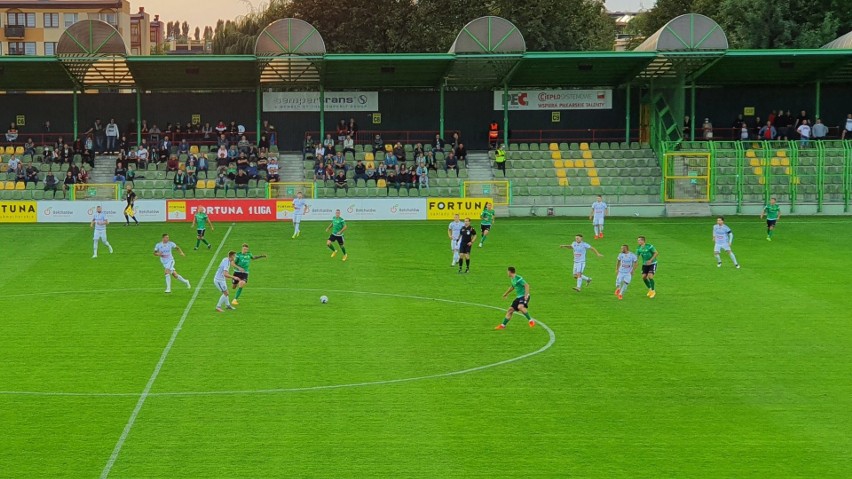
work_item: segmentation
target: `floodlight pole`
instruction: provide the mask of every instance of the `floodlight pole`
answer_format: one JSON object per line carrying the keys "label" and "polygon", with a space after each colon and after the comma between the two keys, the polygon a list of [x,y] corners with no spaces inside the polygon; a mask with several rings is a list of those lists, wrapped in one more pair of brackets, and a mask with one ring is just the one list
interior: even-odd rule
{"label": "floodlight pole", "polygon": [[508,100],[509,96],[508,89],[508,84],[504,82],[503,103],[503,144],[508,146],[509,142],[509,119]]}
{"label": "floodlight pole", "polygon": [[142,141],[141,132],[142,115],[141,100],[141,91],[137,86],[136,93],[136,141],[137,145],[141,145]]}
{"label": "floodlight pole", "polygon": [[444,138],[445,122],[445,90],[446,82],[445,80],[441,82],[439,92],[439,134],[441,138]]}
{"label": "floodlight pole", "polygon": [[262,118],[261,120],[262,112],[262,90],[260,84],[256,88],[256,134],[255,138],[257,143],[259,144],[261,135],[261,128]]}
{"label": "floodlight pole", "polygon": [[626,105],[625,128],[625,142],[630,144],[631,138],[630,134],[631,116],[631,85],[627,83],[626,90]]}
{"label": "floodlight pole", "polygon": [[325,96],[324,85],[321,84],[319,93],[320,95],[320,112],[319,141],[322,142],[325,136],[325,117],[324,119],[325,111]]}
{"label": "floodlight pole", "polygon": [[814,117],[815,119],[820,118],[821,110],[820,105],[821,107],[821,81],[817,79],[815,86],[816,93]]}
{"label": "floodlight pole", "polygon": [[73,123],[73,137],[72,142],[78,138],[78,99],[77,90],[75,89],[73,90],[72,101]]}

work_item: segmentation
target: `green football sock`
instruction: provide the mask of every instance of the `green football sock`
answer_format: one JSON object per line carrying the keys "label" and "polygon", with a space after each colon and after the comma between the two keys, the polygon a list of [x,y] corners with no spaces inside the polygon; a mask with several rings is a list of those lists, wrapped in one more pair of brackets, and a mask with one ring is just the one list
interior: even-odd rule
{"label": "green football sock", "polygon": [[344,246],[341,246],[341,250],[345,256],[347,254],[346,251],[346,250]]}
{"label": "green football sock", "polygon": [[330,250],[334,252],[335,250],[335,249],[332,244],[328,244],[327,246]]}
{"label": "green football sock", "polygon": [[647,278],[643,278],[643,281],[646,286],[650,288],[652,286]]}
{"label": "green football sock", "polygon": [[487,235],[483,235],[482,240],[481,238],[481,243],[484,244],[487,239],[488,236]]}
{"label": "green football sock", "polygon": [[197,239],[196,244],[196,248],[198,248],[200,244],[200,240]]}
{"label": "green football sock", "polygon": [[205,239],[200,240],[204,243],[204,244],[209,246],[211,244]]}
{"label": "green football sock", "polygon": [[649,279],[649,286],[651,290],[654,290],[655,288],[655,281],[653,279]]}
{"label": "green football sock", "polygon": [[239,299],[240,296],[243,290],[243,288],[241,287],[239,288],[238,288],[235,295],[235,299]]}
{"label": "green football sock", "polygon": [[768,236],[771,237],[773,236],[774,232],[774,230],[773,229],[769,229],[768,232]]}
{"label": "green football sock", "polygon": [[506,326],[510,320],[511,319],[507,317],[503,319],[502,324],[504,326]]}
{"label": "green football sock", "polygon": [[526,317],[527,320],[531,320],[532,319],[529,313],[527,312],[523,312],[525,313],[521,313]]}

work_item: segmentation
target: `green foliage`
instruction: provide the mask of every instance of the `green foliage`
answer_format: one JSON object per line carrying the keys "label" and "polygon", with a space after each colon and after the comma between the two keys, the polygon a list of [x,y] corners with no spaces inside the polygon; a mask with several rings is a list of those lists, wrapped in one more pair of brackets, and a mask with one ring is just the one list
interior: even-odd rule
{"label": "green foliage", "polygon": [[502,16],[516,24],[527,40],[527,50],[607,50],[612,48],[615,34],[614,22],[607,16],[602,3],[592,0],[542,0],[538,2],[520,2],[508,0],[494,0],[473,4],[460,0],[436,0],[413,2],[394,0],[340,0],[330,9],[326,0],[272,0],[264,10],[254,12],[234,22],[225,22],[221,28],[217,25],[214,52],[228,54],[253,52],[254,40],[264,27],[275,20],[289,17],[302,19],[315,26],[325,39],[327,51],[337,53],[446,52],[463,26],[470,21],[481,16],[492,15]]}

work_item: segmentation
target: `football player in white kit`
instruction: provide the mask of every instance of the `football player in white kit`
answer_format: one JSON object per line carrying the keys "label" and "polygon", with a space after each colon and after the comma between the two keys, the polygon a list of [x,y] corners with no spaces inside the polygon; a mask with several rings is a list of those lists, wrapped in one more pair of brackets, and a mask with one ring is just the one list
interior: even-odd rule
{"label": "football player in white kit", "polygon": [[617,274],[615,295],[619,300],[623,299],[623,295],[627,290],[632,278],[632,276],[639,262],[637,256],[631,252],[628,245],[624,244],[621,247],[621,251],[617,258],[616,269]]}
{"label": "football player in white kit", "polygon": [[595,233],[595,239],[603,239],[604,223],[605,216],[608,214],[608,205],[602,200],[602,196],[598,195],[596,201],[591,206],[591,213],[589,219],[593,221],[593,225]]}
{"label": "football player in white kit", "polygon": [[721,267],[722,263],[720,254],[722,250],[727,251],[736,268],[739,270],[740,266],[733,251],[731,246],[733,239],[733,234],[731,229],[724,223],[724,217],[720,216],[716,219],[716,223],[713,227],[714,253],[717,263],[717,267]]}
{"label": "football player in white kit", "polygon": [[238,280],[236,287],[241,288],[245,286],[245,281],[237,278],[229,272],[231,266],[235,260],[236,255],[236,251],[229,251],[228,256],[221,261],[214,277],[214,284],[218,290],[222,293],[216,307],[216,311],[223,312],[223,308],[234,310],[235,308],[229,302],[228,280]]}
{"label": "football player in white kit", "polygon": [[459,260],[460,236],[461,229],[464,227],[464,222],[461,221],[459,214],[455,214],[453,221],[449,224],[448,235],[451,241],[451,249],[453,253],[453,260],[450,266],[455,266]]}
{"label": "football player in white kit", "polygon": [[93,254],[92,258],[97,258],[98,242],[101,241],[108,247],[110,253],[113,253],[113,249],[107,239],[106,227],[109,223],[105,213],[102,211],[102,207],[98,205],[92,219],[90,226],[94,229],[93,246]]}
{"label": "football player in white kit", "polygon": [[569,248],[573,249],[574,262],[573,275],[576,280],[576,287],[572,288],[576,291],[581,292],[582,282],[585,281],[587,285],[591,283],[592,279],[593,278],[583,275],[586,261],[586,251],[591,250],[599,257],[603,256],[598,250],[589,244],[583,241],[583,235],[579,234],[575,236],[575,242],[568,245],[560,245],[560,248]]}
{"label": "football player in white kit", "polygon": [[169,240],[169,234],[163,234],[162,241],[155,244],[153,255],[159,257],[164,269],[165,275],[166,288],[165,293],[171,293],[171,281],[172,277],[184,283],[188,289],[191,288],[190,282],[184,278],[175,271],[175,262],[172,254],[172,250],[177,250],[181,256],[186,256],[181,248]]}
{"label": "football player in white kit", "polygon": [[300,191],[296,193],[296,198],[293,199],[293,220],[294,232],[292,238],[294,239],[300,235],[300,224],[302,217],[305,212],[307,205],[303,197],[303,193]]}

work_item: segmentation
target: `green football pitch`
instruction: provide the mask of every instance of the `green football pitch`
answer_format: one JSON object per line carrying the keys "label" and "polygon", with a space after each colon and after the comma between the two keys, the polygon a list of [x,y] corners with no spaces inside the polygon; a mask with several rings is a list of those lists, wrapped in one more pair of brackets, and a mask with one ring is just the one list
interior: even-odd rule
{"label": "green football pitch", "polygon": [[[765,225],[756,217],[729,218],[742,270],[735,269],[727,255],[718,269],[712,254],[711,219],[609,219],[605,239],[594,241],[589,221],[558,219],[498,219],[484,248],[473,248],[470,274],[458,274],[452,266],[445,222],[349,222],[346,262],[329,257],[323,223],[305,223],[301,237],[293,241],[289,224],[219,224],[207,235],[214,248],[194,250],[194,231],[189,224],[110,225],[109,238],[116,251],[91,259],[92,232],[87,225],[2,226],[4,270],[0,283],[0,477],[382,477],[808,477],[852,477],[852,297],[848,289],[851,261],[845,252],[852,225],[846,218],[782,218],[773,242],[766,241]],[[221,258],[244,242],[270,258],[255,261],[237,310],[217,313],[213,274]],[[622,242],[634,249],[640,233],[658,248],[657,297],[650,300],[638,274],[621,302],[613,295],[616,257]],[[511,301],[500,297],[509,285],[505,267],[512,265],[531,285],[530,313],[541,322],[533,329],[519,316],[503,331],[495,331]],[[580,231],[605,257],[590,255],[586,271],[594,280],[579,293],[572,290],[571,251],[557,248]],[[151,250],[164,231],[187,253],[176,257],[176,270],[192,282],[192,290],[175,281],[170,295],[164,294],[163,271]]]}

